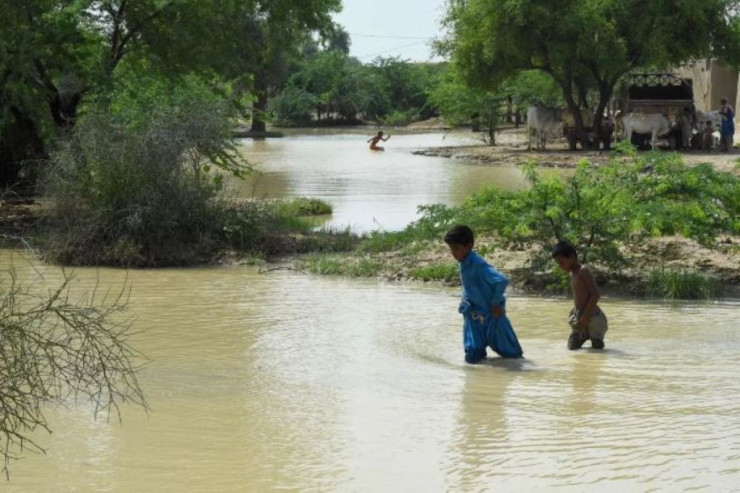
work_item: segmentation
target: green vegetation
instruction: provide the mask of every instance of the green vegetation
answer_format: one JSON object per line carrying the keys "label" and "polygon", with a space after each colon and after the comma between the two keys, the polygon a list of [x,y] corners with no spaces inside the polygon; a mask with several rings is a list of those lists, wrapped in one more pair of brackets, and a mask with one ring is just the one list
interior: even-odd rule
{"label": "green vegetation", "polygon": [[90,114],[81,119],[67,143],[54,156],[54,161],[42,184],[49,204],[39,242],[47,260],[70,265],[154,266],[183,265],[210,261],[224,248],[263,256],[291,252],[347,250],[355,239],[347,232],[316,232],[311,216],[331,214],[331,205],[315,199],[296,199],[284,201],[226,201],[219,195],[224,172],[240,175],[250,170],[241,163],[229,137],[231,127],[222,107],[204,104],[182,110],[175,108],[156,112],[148,122],[137,119],[130,121],[110,115]]}
{"label": "green vegetation", "polygon": [[[717,171],[709,164],[690,167],[684,164],[680,155],[655,153],[637,156],[623,146],[622,151],[628,154],[615,154],[610,164],[598,167],[582,161],[573,176],[564,180],[557,176],[541,177],[532,165],[524,168],[531,187],[527,190],[515,192],[487,189],[473,196],[462,206],[452,208],[439,205],[422,207],[422,217],[404,232],[404,236],[421,240],[436,237],[454,223],[467,223],[480,234],[494,234],[504,248],[532,248],[532,268],[541,268],[549,262],[548,249],[554,242],[563,239],[571,240],[578,248],[585,263],[594,258],[614,269],[624,265],[625,253],[623,249],[651,237],[678,234],[712,248],[718,235],[740,233],[740,179],[731,173]],[[381,244],[380,237],[373,242]]]}
{"label": "green vegetation", "polygon": [[495,146],[495,132],[500,123],[507,122],[512,123],[523,117],[522,112],[531,104],[559,105],[562,96],[556,84],[547,75],[534,71],[521,72],[502,84],[494,90],[471,87],[465,82],[463,76],[455,65],[447,65],[444,72],[430,91],[430,101],[439,111],[445,122],[454,126],[471,124],[484,130],[487,142]]}
{"label": "green vegetation", "polygon": [[412,277],[423,281],[443,281],[449,283],[459,279],[459,270],[457,264],[454,262],[441,262],[437,263],[434,263],[412,269],[411,274]]}
{"label": "green vegetation", "polygon": [[[623,278],[628,270],[636,281],[633,291],[638,292],[638,284],[646,285],[644,294],[662,297],[708,297],[717,293],[712,279],[702,275],[664,270],[651,273],[652,266],[664,260],[649,247],[652,238],[667,236],[688,238],[709,249],[728,249],[717,241],[719,237],[740,235],[740,178],[731,173],[717,171],[710,165],[687,166],[678,154],[657,153],[639,154],[624,144],[614,153],[609,164],[597,166],[582,162],[571,177],[537,174],[532,164],[524,168],[530,187],[520,191],[484,190],[472,196],[461,206],[428,205],[420,207],[421,218],[400,232],[373,232],[361,238],[354,251],[357,257],[375,257],[398,260],[405,266],[404,259],[422,252],[440,252],[440,237],[454,224],[468,224],[476,231],[481,251],[496,254],[491,247],[512,253],[523,259],[516,276],[529,287],[561,291],[567,284],[566,277],[554,271],[549,253],[551,246],[563,238],[576,244],[582,261],[597,265],[607,278]],[[425,280],[455,281],[457,273],[450,261],[404,268],[405,276]],[[333,271],[342,271],[342,262],[355,260],[351,257],[333,259]]]}
{"label": "green vegetation", "polygon": [[361,257],[359,258],[339,257],[322,254],[312,254],[305,257],[301,260],[299,265],[301,269],[313,274],[354,277],[373,277],[379,274],[383,268],[383,263],[375,260]]}
{"label": "green vegetation", "polygon": [[[357,238],[348,229],[343,231],[323,230],[315,231],[315,223],[311,218],[319,211],[323,212],[332,210],[329,205],[318,200],[296,199],[287,201],[243,201],[226,205],[220,216],[220,222],[224,240],[224,248],[266,256],[271,256],[290,253],[329,252],[347,251],[353,248]],[[308,204],[312,208],[300,210]]]}
{"label": "green vegetation", "polygon": [[333,211],[332,206],[328,203],[319,199],[309,198],[296,198],[294,199],[284,201],[286,211],[289,215],[291,213],[296,216],[315,216],[330,215]]}
{"label": "green vegetation", "polygon": [[357,123],[364,119],[380,122],[389,125],[401,125],[436,115],[436,109],[429,105],[427,94],[432,88],[441,69],[439,65],[410,63],[394,58],[379,58],[369,64],[364,65],[344,52],[336,49],[319,50],[315,45],[300,63],[296,64],[285,84],[271,100],[269,107],[277,124],[286,126],[316,124]]}
{"label": "green vegetation", "polygon": [[[681,2],[644,2],[637,0],[624,0],[555,2],[548,0],[452,0],[448,4],[445,26],[449,35],[438,44],[441,52],[450,55],[454,64],[470,87],[497,92],[506,81],[522,71],[537,70],[547,75],[560,87],[564,101],[575,117],[578,132],[583,133],[583,123],[578,108],[595,106],[595,127],[599,130],[604,110],[622,76],[637,68],[659,68],[675,66],[693,58],[716,57],[730,63],[737,62],[740,57],[740,30],[735,2],[725,0],[692,0]],[[589,93],[595,93],[595,105],[588,105]]]}
{"label": "green vegetation", "polygon": [[650,272],[647,280],[646,293],[648,297],[673,300],[684,299],[702,299],[706,300],[715,298],[721,294],[721,287],[717,280],[713,278],[702,274],[698,272],[692,272],[681,270],[675,270],[660,268]]}
{"label": "green vegetation", "polygon": [[[208,95],[243,112],[254,101],[257,126],[270,91],[284,80],[287,64],[300,56],[299,49],[306,40],[317,34],[324,38],[337,38],[331,15],[342,7],[340,0],[214,0],[191,1],[152,0],[122,1],[81,0],[77,1],[30,0],[21,2],[0,2],[0,16],[4,20],[0,29],[0,186],[14,185],[23,175],[21,171],[30,163],[45,163],[56,150],[56,141],[64,139],[76,125],[78,117],[101,105],[104,112],[127,112],[135,118],[157,108],[164,100],[169,107],[183,93],[197,89],[199,100]],[[138,102],[128,112],[125,100]]]}
{"label": "green vegetation", "polygon": [[219,221],[218,210],[212,205],[222,175],[209,173],[214,166],[238,174],[244,172],[228,139],[230,129],[228,120],[220,117],[218,107],[191,107],[184,118],[179,112],[165,111],[153,115],[149,122],[129,129],[107,114],[90,114],[80,121],[69,140],[54,156],[52,165],[45,177],[43,189],[50,202],[42,244],[45,255],[49,260],[70,265],[103,265],[148,266],[178,265],[207,260],[218,246],[218,236],[213,226]]}

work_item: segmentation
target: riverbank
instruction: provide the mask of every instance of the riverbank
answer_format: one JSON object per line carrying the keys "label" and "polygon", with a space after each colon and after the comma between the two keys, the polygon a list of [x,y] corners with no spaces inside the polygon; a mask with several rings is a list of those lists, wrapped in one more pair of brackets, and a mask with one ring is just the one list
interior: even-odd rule
{"label": "riverbank", "polygon": [[[483,144],[477,145],[436,147],[414,151],[415,155],[456,159],[498,166],[516,166],[532,162],[541,167],[558,168],[575,168],[579,162],[586,160],[597,165],[607,163],[611,153],[604,151],[567,151],[567,142],[563,139],[548,142],[546,151],[527,150],[526,126],[518,129],[506,129],[497,133],[497,146],[491,146]],[[680,153],[686,163],[692,165],[710,162],[717,171],[728,171],[740,176],[740,150],[735,149],[729,153],[697,151],[684,151]]]}
{"label": "riverbank", "polygon": [[[624,269],[616,272],[599,263],[589,264],[594,268],[599,286],[607,295],[623,297],[654,298],[673,297],[659,292],[665,288],[658,283],[679,282],[701,284],[698,288],[706,294],[705,298],[725,297],[740,298],[740,237],[724,237],[716,250],[703,247],[695,241],[676,236],[649,239],[637,250],[623,252],[626,260]],[[361,248],[355,252],[340,254],[311,254],[289,260],[293,269],[313,274],[374,278],[389,281],[433,283],[442,286],[459,286],[458,268],[442,240],[435,242],[413,242],[393,250],[373,253]],[[568,290],[567,278],[551,264],[550,269],[535,270],[531,269],[532,248],[522,249],[502,248],[495,238],[483,237],[476,241],[476,248],[492,265],[510,278],[511,287],[520,292],[537,295],[565,294]],[[660,276],[673,276],[673,279],[660,279]]]}
{"label": "riverbank", "polygon": [[401,232],[376,232],[365,236],[351,254],[309,256],[296,263],[297,268],[319,274],[378,277],[387,279],[433,281],[449,284],[457,283],[457,270],[440,238],[453,224],[468,224],[476,233],[478,250],[511,278],[513,286],[526,292],[547,293],[567,291],[567,277],[555,269],[548,252],[557,239],[568,238],[576,244],[582,261],[594,267],[600,284],[606,291],[621,295],[673,299],[736,297],[740,280],[740,226],[737,222],[740,192],[740,179],[732,173],[719,171],[710,165],[689,165],[676,153],[637,153],[629,149],[623,149],[603,163],[582,162],[567,178],[557,174],[542,176],[531,163],[523,169],[529,186],[518,190],[483,189],[458,206],[435,205],[420,207],[421,217]]}
{"label": "riverbank", "polygon": [[[377,279],[405,283],[418,282],[443,286],[459,286],[459,278],[456,264],[442,241],[400,241],[395,248],[378,245],[378,236],[367,235],[363,237],[344,231],[309,231],[304,228],[300,231],[282,232],[265,239],[258,252],[230,249],[223,249],[205,264],[233,265],[258,264],[265,266],[279,265],[310,274]],[[697,276],[705,280],[708,297],[740,298],[740,237],[723,237],[715,249],[709,249],[692,240],[677,236],[650,238],[638,249],[624,252],[627,266],[619,272],[614,272],[602,265],[596,264],[597,281],[607,295],[623,297],[659,298],[655,278],[659,271]],[[476,248],[493,265],[510,278],[512,288],[520,292],[537,295],[567,293],[564,276],[553,269],[532,271],[530,263],[533,248],[503,248],[499,240],[489,235],[477,239]],[[0,232],[7,246],[28,246],[19,240],[34,236],[44,208],[36,201],[26,200],[0,203]],[[326,214],[325,208],[314,202],[315,209],[303,208],[300,214],[302,218],[320,217]]]}

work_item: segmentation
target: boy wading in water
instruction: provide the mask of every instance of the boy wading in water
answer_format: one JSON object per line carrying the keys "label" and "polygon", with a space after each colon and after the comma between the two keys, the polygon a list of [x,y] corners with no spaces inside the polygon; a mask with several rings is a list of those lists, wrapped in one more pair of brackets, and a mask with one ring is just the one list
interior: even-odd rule
{"label": "boy wading in water", "polygon": [[568,349],[573,350],[580,349],[587,340],[591,339],[592,349],[604,349],[604,336],[608,329],[608,324],[606,316],[597,305],[600,297],[593,275],[588,267],[579,263],[576,250],[571,244],[565,241],[561,241],[553,248],[552,255],[559,267],[570,274],[575,307],[570,313],[569,322],[572,330],[568,342]]}
{"label": "boy wading in water", "polygon": [[509,281],[504,275],[498,272],[473,250],[474,238],[472,230],[466,226],[456,226],[445,234],[444,241],[449,246],[452,256],[458,261],[462,285],[462,298],[458,310],[464,316],[463,337],[466,363],[477,363],[486,358],[486,347],[490,346],[496,353],[505,358],[521,358],[523,353],[512,326],[506,315],[504,291]]}
{"label": "boy wading in water", "polygon": [[378,134],[367,141],[370,145],[370,150],[380,151],[384,151],[384,147],[376,145],[381,141],[385,142],[390,139],[390,135],[384,138],[383,135],[384,135],[381,130]]}

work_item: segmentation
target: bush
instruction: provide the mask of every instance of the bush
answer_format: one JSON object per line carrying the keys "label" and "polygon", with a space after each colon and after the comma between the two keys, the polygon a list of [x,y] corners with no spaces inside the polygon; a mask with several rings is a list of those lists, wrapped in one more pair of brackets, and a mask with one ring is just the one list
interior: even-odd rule
{"label": "bush", "polygon": [[383,263],[378,261],[366,258],[352,259],[336,257],[318,254],[306,256],[300,263],[301,268],[313,274],[355,277],[373,277],[379,274],[383,268]]}
{"label": "bush", "polygon": [[394,111],[382,118],[381,117],[381,121],[384,125],[393,126],[401,126],[409,124],[419,119],[419,113],[418,109],[411,109],[404,111]]}
{"label": "bush", "polygon": [[457,264],[450,262],[440,262],[412,269],[411,274],[412,277],[423,281],[443,281],[449,283],[459,279],[459,270]]}
{"label": "bush", "polygon": [[298,216],[324,216],[332,214],[333,210],[332,205],[320,199],[310,198],[299,197],[281,202],[285,208],[285,212]]}
{"label": "bush", "polygon": [[9,460],[15,458],[16,450],[44,451],[33,437],[39,429],[51,432],[44,413],[50,404],[68,405],[70,399],[86,399],[92,402],[96,416],[100,412],[118,412],[120,405],[127,402],[147,407],[137,380],[139,354],[127,344],[131,334],[130,322],[120,316],[126,305],[126,288],[116,296],[109,297],[109,293],[92,293],[78,302],[71,300],[68,288],[72,278],[67,276],[58,288],[38,294],[39,290],[21,286],[18,282],[14,271],[10,271],[2,283],[4,287],[0,295],[0,386],[0,456],[5,458],[4,469],[7,475]]}
{"label": "bush", "polygon": [[531,268],[540,270],[550,262],[549,249],[557,241],[565,239],[575,244],[583,263],[595,259],[614,270],[624,266],[623,246],[637,245],[647,237],[678,234],[699,241],[703,246],[712,247],[718,234],[740,234],[740,178],[730,173],[716,171],[709,165],[688,167],[677,154],[650,153],[639,157],[628,152],[626,156],[615,155],[609,165],[595,166],[583,161],[571,177],[564,179],[556,175],[541,177],[532,165],[525,166],[525,173],[531,188],[520,191],[484,190],[468,199],[464,205],[452,208],[438,205],[421,208],[422,216],[406,233],[425,238],[439,238],[446,229],[457,223],[469,224],[477,233],[495,234],[505,247],[532,249]]}
{"label": "bush", "polygon": [[132,129],[121,125],[108,115],[92,113],[80,121],[70,139],[54,157],[43,186],[51,206],[45,221],[47,227],[43,239],[46,257],[52,261],[74,265],[161,266],[187,264],[208,260],[220,245],[219,212],[212,202],[219,189],[220,176],[208,173],[214,165],[239,175],[247,169],[239,165],[235,148],[230,140],[230,122],[224,110],[218,106],[203,105],[155,112],[149,121]]}
{"label": "bush", "polygon": [[689,300],[692,299],[702,299],[706,300],[715,298],[721,294],[720,286],[717,280],[699,273],[686,271],[665,269],[662,268],[651,271],[647,282],[646,293],[649,297],[668,299],[672,300],[679,299]]}
{"label": "bush", "polygon": [[355,246],[357,238],[350,230],[318,230],[314,216],[323,215],[331,211],[331,205],[317,199],[298,198],[287,200],[246,200],[224,204],[221,221],[224,238],[227,247],[240,252],[267,256],[294,253],[348,251]]}
{"label": "bush", "polygon": [[[581,162],[572,176],[565,178],[555,174],[542,176],[531,163],[523,168],[530,186],[527,190],[512,191],[485,189],[470,197],[462,206],[450,207],[438,204],[419,207],[421,217],[401,232],[371,233],[363,238],[358,247],[359,251],[372,253],[404,249],[410,246],[433,242],[440,243],[444,232],[456,224],[467,224],[479,235],[495,236],[498,247],[530,252],[527,268],[531,273],[551,270],[550,248],[559,240],[565,239],[575,244],[582,262],[597,262],[608,271],[617,272],[627,265],[631,251],[638,251],[647,238],[679,234],[712,249],[718,236],[740,234],[740,179],[731,173],[717,171],[710,165],[686,166],[678,154],[652,153],[639,155],[623,145],[607,165],[596,166]],[[560,289],[563,280],[555,276],[552,289]],[[432,274],[421,269],[417,272],[421,278]]]}
{"label": "bush", "polygon": [[288,86],[277,96],[271,99],[269,105],[269,111],[274,114],[277,125],[288,126],[306,124],[311,123],[312,119],[318,100],[314,95],[301,88]]}

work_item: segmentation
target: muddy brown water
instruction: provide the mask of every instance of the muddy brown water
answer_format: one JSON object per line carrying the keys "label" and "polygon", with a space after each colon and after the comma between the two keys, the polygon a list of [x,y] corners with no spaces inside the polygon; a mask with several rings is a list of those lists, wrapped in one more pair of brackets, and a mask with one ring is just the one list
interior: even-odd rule
{"label": "muddy brown water", "polygon": [[482,143],[469,135],[453,132],[444,133],[392,135],[382,152],[369,151],[367,141],[368,131],[335,132],[320,130],[271,140],[249,140],[243,142],[244,154],[262,173],[244,182],[234,184],[238,196],[277,197],[307,196],[323,199],[333,204],[334,212],[325,226],[343,228],[349,226],[355,231],[362,232],[373,230],[400,230],[417,217],[417,205],[442,203],[450,205],[460,204],[472,193],[486,186],[515,190],[526,185],[521,169],[511,166],[494,167],[483,164],[446,158],[419,156],[410,153],[415,150],[435,147]]}
{"label": "muddy brown water", "polygon": [[[508,311],[525,351],[525,361],[491,360],[480,367],[463,364],[457,290],[431,286],[308,276],[282,271],[260,274],[255,266],[155,270],[77,269],[71,290],[80,296],[93,288],[117,290],[127,281],[132,289],[129,307],[139,331],[133,342],[151,361],[140,377],[152,410],[148,415],[134,407],[123,407],[122,422],[93,418],[90,404],[76,401],[46,411],[54,433],[33,435],[48,451],[46,455],[25,454],[11,465],[11,479],[0,490],[12,492],[92,492],[371,491],[683,491],[687,490],[730,491],[740,486],[740,330],[738,302],[679,304],[605,300],[602,305],[611,322],[604,352],[566,351],[568,301],[510,295]],[[29,262],[7,251],[0,255],[0,273],[13,264],[22,283],[55,287],[62,275],[59,268]],[[287,138],[277,149],[292,145]]]}

